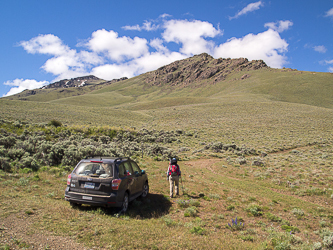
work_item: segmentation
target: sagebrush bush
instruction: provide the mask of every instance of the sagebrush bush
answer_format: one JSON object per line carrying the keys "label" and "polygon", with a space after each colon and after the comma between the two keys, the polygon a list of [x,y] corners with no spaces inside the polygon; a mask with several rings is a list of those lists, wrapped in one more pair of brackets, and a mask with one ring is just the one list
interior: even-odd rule
{"label": "sagebrush bush", "polygon": [[[25,168],[30,168],[35,171],[41,166],[51,166],[66,165],[74,167],[80,159],[89,156],[112,156],[116,157],[123,156],[146,156],[160,160],[166,160],[176,155],[174,151],[168,147],[164,147],[162,143],[171,143],[176,140],[180,136],[186,136],[182,133],[163,131],[150,131],[144,128],[138,132],[130,130],[126,131],[121,129],[117,130],[107,127],[94,127],[84,126],[68,127],[58,124],[56,120],[48,124],[30,125],[26,124],[25,128],[19,128],[11,123],[7,123],[0,128],[0,169],[7,171],[13,171]],[[158,138],[162,138],[158,144]]]}
{"label": "sagebrush bush", "polygon": [[189,207],[185,209],[184,214],[185,217],[193,217],[197,216],[197,211],[196,207],[192,207],[194,206],[190,207]]}
{"label": "sagebrush bush", "polygon": [[262,207],[256,204],[251,204],[246,208],[246,212],[247,211],[254,216],[259,216],[263,215],[263,211]]}
{"label": "sagebrush bush", "polygon": [[53,119],[53,120],[50,121],[49,125],[56,127],[61,127],[62,125],[63,124],[59,121]]}
{"label": "sagebrush bush", "polygon": [[266,214],[266,215],[268,219],[274,222],[280,222],[283,220],[281,218],[273,214],[269,213]]}
{"label": "sagebrush bush", "polygon": [[196,234],[202,235],[206,233],[206,230],[199,226],[194,226],[191,230],[190,228],[190,232]]}
{"label": "sagebrush bush", "polygon": [[291,211],[293,215],[294,214],[297,218],[300,218],[304,216],[304,211],[303,210],[298,208],[295,208]]}
{"label": "sagebrush bush", "polygon": [[178,224],[173,220],[170,218],[166,217],[162,219],[164,220],[164,221],[168,227],[172,227]]}
{"label": "sagebrush bush", "polygon": [[0,169],[6,172],[10,172],[11,170],[10,159],[5,157],[0,157]]}

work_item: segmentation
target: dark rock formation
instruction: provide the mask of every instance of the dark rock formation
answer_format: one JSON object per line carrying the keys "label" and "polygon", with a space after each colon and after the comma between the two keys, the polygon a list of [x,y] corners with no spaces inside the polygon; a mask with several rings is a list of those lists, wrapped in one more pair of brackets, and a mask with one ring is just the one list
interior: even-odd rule
{"label": "dark rock formation", "polygon": [[[216,82],[225,80],[228,75],[234,72],[242,71],[246,71],[246,72],[263,68],[269,68],[263,60],[257,60],[249,61],[245,58],[234,59],[226,58],[228,59],[221,58],[215,59],[206,53],[205,53],[182,60],[177,61],[165,66],[161,67],[155,71],[150,72],[146,74],[147,76],[145,80],[149,84],[157,86],[167,85],[174,86],[187,86],[193,83],[205,81],[209,84],[213,84]],[[250,74],[246,73],[240,78],[245,79],[250,77]]]}
{"label": "dark rock formation", "polygon": [[103,80],[91,75],[87,76],[86,76],[68,79],[61,80],[57,82],[41,87],[44,89],[57,88],[61,88],[78,87],[83,87],[87,82],[92,81],[98,81]]}

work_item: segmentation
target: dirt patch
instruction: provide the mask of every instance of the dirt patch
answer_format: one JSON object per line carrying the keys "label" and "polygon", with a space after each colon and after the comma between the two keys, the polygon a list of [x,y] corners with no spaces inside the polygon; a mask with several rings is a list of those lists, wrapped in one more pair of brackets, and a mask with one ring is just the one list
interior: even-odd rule
{"label": "dirt patch", "polygon": [[36,233],[34,229],[33,222],[33,215],[28,216],[21,214],[14,214],[16,215],[11,215],[6,218],[1,218],[0,225],[0,246],[5,247],[9,247],[9,249],[75,249],[81,250],[84,249],[88,249],[83,246],[77,243],[69,237],[63,237],[54,235],[50,232],[44,231]]}

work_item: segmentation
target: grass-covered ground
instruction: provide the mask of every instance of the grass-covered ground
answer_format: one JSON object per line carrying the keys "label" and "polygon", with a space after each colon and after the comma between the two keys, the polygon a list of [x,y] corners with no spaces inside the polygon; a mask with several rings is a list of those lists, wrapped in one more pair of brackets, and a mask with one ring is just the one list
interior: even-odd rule
{"label": "grass-covered ground", "polygon": [[[262,69],[248,72],[231,72],[224,81],[213,83],[203,81],[187,86],[154,86],[146,81],[147,76],[143,75],[107,86],[78,96],[73,96],[68,88],[65,95],[59,95],[60,91],[50,92],[47,97],[38,94],[28,97],[28,101],[21,101],[15,98],[0,98],[0,168],[9,172],[0,171],[0,249],[36,248],[41,249],[80,249],[84,248],[111,249],[332,249],[333,229],[331,225],[333,213],[332,207],[333,131],[332,74],[326,73],[300,72],[293,70]],[[131,155],[149,175],[150,194],[146,200],[138,200],[132,203],[127,215],[114,216],[117,210],[84,206],[79,209],[72,209],[64,199],[67,175],[80,157],[96,152],[117,155]],[[183,172],[182,195],[171,200],[167,196],[169,188],[165,175],[167,158],[175,154],[180,160],[180,165]],[[58,121],[64,125],[57,127],[47,124],[52,120]],[[245,73],[251,76],[241,80]],[[231,222],[237,218],[237,225]],[[37,171],[29,173],[29,168]]]}
{"label": "grass-covered ground", "polygon": [[[43,167],[37,172],[26,174],[19,173],[11,174],[1,172],[0,216],[1,220],[1,247],[5,249],[34,248],[44,249],[48,248],[55,249],[63,242],[69,241],[73,249],[85,248],[112,249],[177,249],[203,249],[208,247],[212,249],[231,249],[314,249],[314,246],[326,246],[328,237],[332,237],[333,229],[331,225],[333,218],[332,195],[332,155],[333,151],[332,143],[328,142],[264,156],[253,156],[239,157],[229,152],[222,159],[205,157],[199,160],[179,162],[183,173],[180,196],[172,199],[168,198],[169,189],[165,174],[168,163],[144,158],[136,158],[140,165],[149,174],[150,194],[145,200],[137,200],[131,203],[127,215],[116,216],[117,210],[84,206],[74,210],[64,198],[68,168]],[[237,218],[237,226],[231,222]]]}

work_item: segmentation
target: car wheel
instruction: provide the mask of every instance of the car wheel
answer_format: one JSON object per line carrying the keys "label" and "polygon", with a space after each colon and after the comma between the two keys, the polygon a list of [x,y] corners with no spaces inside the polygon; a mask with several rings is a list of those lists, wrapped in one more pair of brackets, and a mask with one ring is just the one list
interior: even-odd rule
{"label": "car wheel", "polygon": [[81,204],[70,202],[70,206],[73,208],[80,207],[81,205]]}
{"label": "car wheel", "polygon": [[122,207],[122,212],[126,213],[124,212],[126,212],[128,208],[129,200],[128,194],[127,191],[124,195],[124,197]]}
{"label": "car wheel", "polygon": [[149,186],[147,182],[146,182],[143,187],[143,190],[141,196],[143,198],[147,197],[147,196],[149,192]]}

